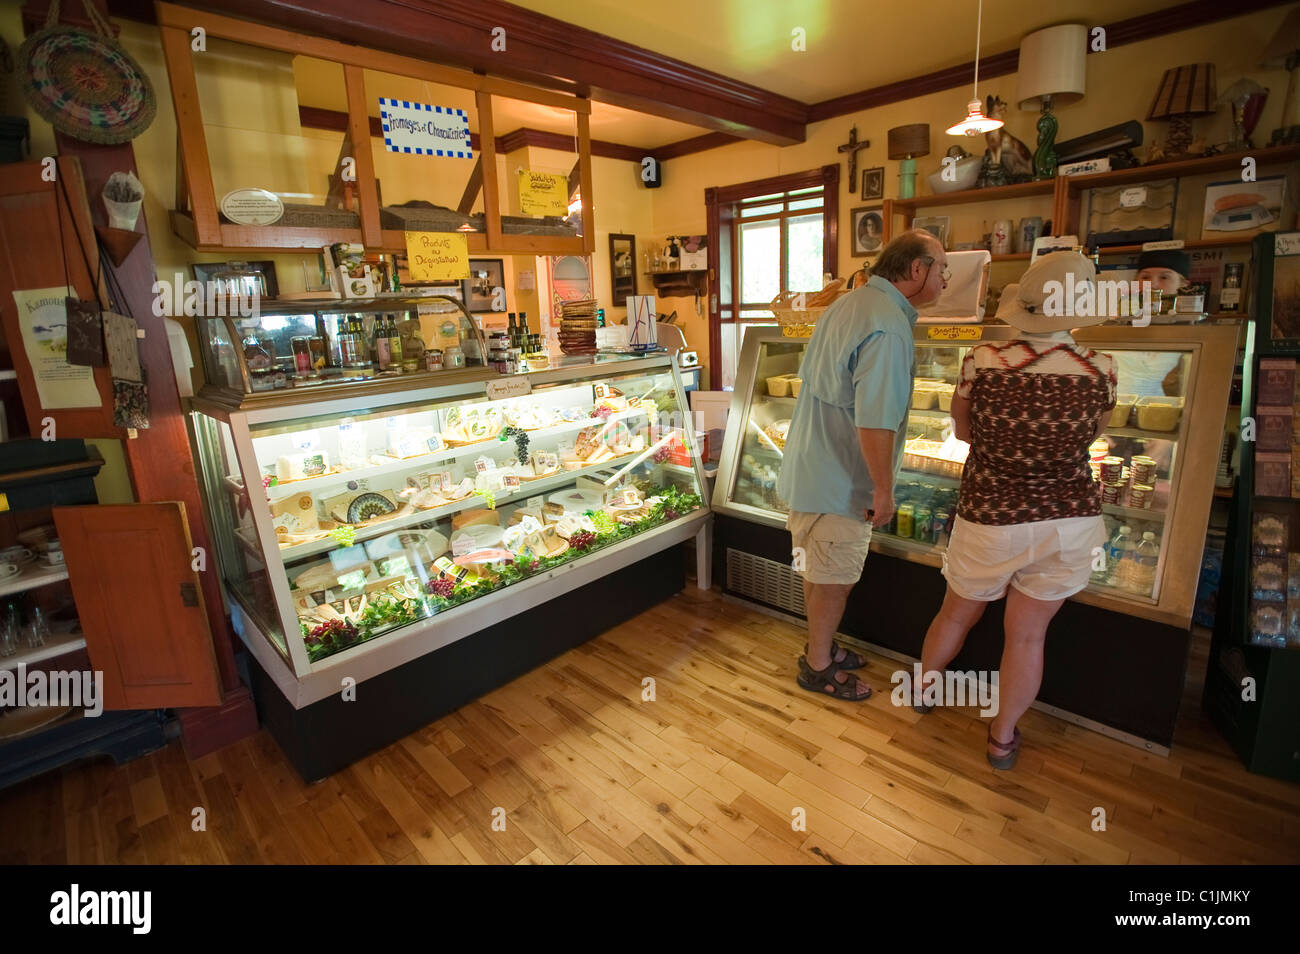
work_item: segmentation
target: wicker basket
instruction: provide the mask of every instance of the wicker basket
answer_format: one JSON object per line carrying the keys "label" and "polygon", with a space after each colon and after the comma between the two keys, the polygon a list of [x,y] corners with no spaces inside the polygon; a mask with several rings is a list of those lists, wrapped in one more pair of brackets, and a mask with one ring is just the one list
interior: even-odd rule
{"label": "wicker basket", "polygon": [[777,308],[771,308],[772,313],[780,326],[783,336],[793,338],[806,338],[811,337],[817,320],[826,309],[825,306],[800,310]]}

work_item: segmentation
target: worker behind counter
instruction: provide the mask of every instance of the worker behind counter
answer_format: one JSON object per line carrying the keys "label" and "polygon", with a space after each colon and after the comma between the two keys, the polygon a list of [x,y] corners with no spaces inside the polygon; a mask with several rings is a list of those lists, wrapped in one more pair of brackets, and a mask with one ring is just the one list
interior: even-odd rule
{"label": "worker behind counter", "polygon": [[[1113,354],[1117,361],[1120,393],[1144,397],[1182,394],[1181,353],[1115,350]],[[1138,259],[1136,281],[1149,281],[1153,289],[1160,290],[1166,300],[1171,300],[1187,283],[1191,267],[1189,256],[1184,250],[1143,251]]]}

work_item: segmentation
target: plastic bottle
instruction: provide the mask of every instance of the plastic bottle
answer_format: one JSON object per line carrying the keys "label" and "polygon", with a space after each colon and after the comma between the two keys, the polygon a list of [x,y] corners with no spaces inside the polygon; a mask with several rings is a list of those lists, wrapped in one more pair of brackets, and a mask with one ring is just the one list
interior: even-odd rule
{"label": "plastic bottle", "polygon": [[1123,589],[1127,589],[1126,568],[1124,562],[1125,556],[1134,549],[1130,527],[1124,525],[1119,528],[1109,544],[1107,556],[1108,578],[1107,582],[1110,586]]}
{"label": "plastic bottle", "polygon": [[1133,563],[1131,579],[1131,590],[1137,594],[1149,597],[1154,589],[1159,553],[1159,547],[1155,540],[1155,532],[1145,531],[1141,541],[1133,551]]}

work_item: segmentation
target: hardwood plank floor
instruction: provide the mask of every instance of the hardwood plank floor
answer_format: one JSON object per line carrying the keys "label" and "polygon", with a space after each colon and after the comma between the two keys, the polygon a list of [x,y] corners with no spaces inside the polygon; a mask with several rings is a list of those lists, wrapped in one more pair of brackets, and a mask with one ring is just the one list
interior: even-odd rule
{"label": "hardwood plank floor", "polygon": [[[1032,711],[1021,722],[1025,745],[1017,770],[996,774],[983,758],[985,725],[974,708],[920,715],[891,705],[889,676],[900,664],[873,653],[864,675],[877,694],[860,706],[806,694],[793,683],[794,661],[805,639],[799,628],[692,589],[391,745],[319,784],[305,785],[266,731],[199,760],[189,761],[178,743],[120,768],[105,760],[69,766],[0,792],[0,863],[693,864],[1300,863],[1300,787],[1247,773],[1199,707],[1205,650],[1195,649],[1172,755],[1168,760]],[[642,702],[642,679],[655,679],[655,700]],[[1105,830],[1092,827],[1097,808],[1104,810]]]}

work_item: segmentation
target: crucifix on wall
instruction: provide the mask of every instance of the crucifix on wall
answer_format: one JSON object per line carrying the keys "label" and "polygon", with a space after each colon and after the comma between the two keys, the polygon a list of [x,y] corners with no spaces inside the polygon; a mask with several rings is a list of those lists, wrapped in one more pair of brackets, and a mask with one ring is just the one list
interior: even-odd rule
{"label": "crucifix on wall", "polygon": [[857,167],[857,152],[870,146],[870,140],[864,140],[859,143],[856,125],[851,128],[848,142],[838,147],[839,153],[848,153],[848,180],[851,192],[855,187]]}

